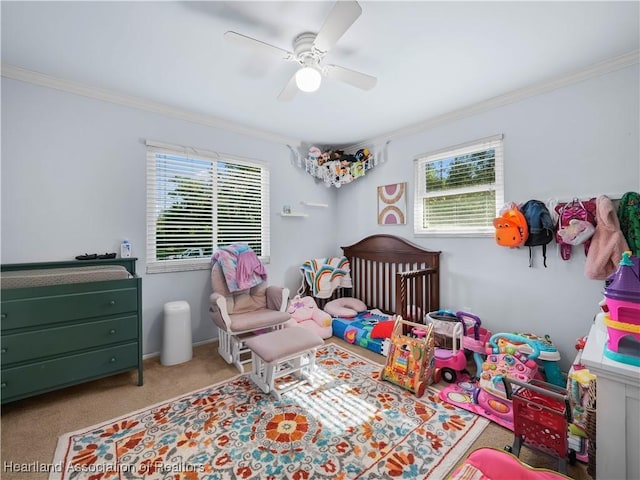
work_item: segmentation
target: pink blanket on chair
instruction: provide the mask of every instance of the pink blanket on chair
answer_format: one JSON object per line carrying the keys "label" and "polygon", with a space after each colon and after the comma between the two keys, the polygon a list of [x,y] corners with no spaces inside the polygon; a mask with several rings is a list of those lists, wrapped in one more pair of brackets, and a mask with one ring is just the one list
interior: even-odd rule
{"label": "pink blanket on chair", "polygon": [[261,283],[267,279],[267,274],[263,264],[252,249],[247,244],[241,243],[235,243],[228,246],[219,248],[214,254],[212,260],[218,262],[224,275],[229,291],[233,292],[248,289]]}

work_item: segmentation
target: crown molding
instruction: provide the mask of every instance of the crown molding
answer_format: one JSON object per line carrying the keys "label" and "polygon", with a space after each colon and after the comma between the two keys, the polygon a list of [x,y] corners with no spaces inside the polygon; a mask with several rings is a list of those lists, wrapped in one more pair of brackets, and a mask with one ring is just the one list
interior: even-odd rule
{"label": "crown molding", "polygon": [[215,117],[202,114],[133,96],[128,95],[55,77],[8,64],[2,63],[1,76],[11,79],[21,81],[78,95],[145,111],[210,127],[222,129],[238,134],[245,135],[280,144],[297,146],[301,144],[299,140],[248,127]]}
{"label": "crown molding", "polygon": [[[165,116],[245,135],[280,144],[297,147],[301,146],[302,141],[243,126],[212,116],[201,114],[155,102],[59,78],[7,64],[2,64],[1,76],[104,101],[150,112]],[[598,63],[569,74],[535,84],[464,107],[403,128],[392,131],[386,134],[363,141],[349,147],[351,149],[363,148],[383,142],[388,143],[393,140],[421,132],[449,122],[478,114],[548,92],[640,63],[640,50],[633,51]]]}
{"label": "crown molding", "polygon": [[640,49],[599,62],[588,67],[553,79],[541,82],[494,97],[432,118],[391,132],[359,143],[350,147],[352,149],[358,149],[384,142],[387,143],[396,139],[421,132],[449,122],[471,116],[514,103],[592,78],[596,77],[640,63]]}

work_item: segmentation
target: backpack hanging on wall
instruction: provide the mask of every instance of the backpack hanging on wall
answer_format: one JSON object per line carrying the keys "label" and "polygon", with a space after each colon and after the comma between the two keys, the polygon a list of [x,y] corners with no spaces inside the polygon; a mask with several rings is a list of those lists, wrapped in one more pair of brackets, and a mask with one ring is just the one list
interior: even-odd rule
{"label": "backpack hanging on wall", "polygon": [[559,224],[556,233],[556,241],[560,246],[560,250],[561,258],[566,261],[570,259],[572,247],[573,245],[584,244],[585,257],[587,255],[590,244],[590,237],[594,234],[596,221],[595,218],[596,207],[595,198],[587,200],[581,200],[574,198],[571,202],[565,203],[560,203],[554,207],[559,216]]}
{"label": "backpack hanging on wall", "polygon": [[640,194],[636,192],[627,192],[622,197],[619,204],[617,213],[620,224],[620,228],[628,244],[634,255],[640,256]]}
{"label": "backpack hanging on wall", "polygon": [[524,245],[529,247],[529,267],[533,266],[532,253],[532,247],[538,246],[542,246],[543,260],[544,267],[547,268],[546,259],[546,247],[554,238],[556,228],[556,224],[552,217],[550,212],[544,202],[537,200],[529,200],[520,207],[521,211],[524,216],[527,223],[529,235]]}
{"label": "backpack hanging on wall", "polygon": [[502,210],[501,216],[494,219],[493,223],[495,228],[495,240],[498,245],[507,247],[516,248],[524,245],[528,237],[528,229],[526,220],[516,204],[512,203]]}

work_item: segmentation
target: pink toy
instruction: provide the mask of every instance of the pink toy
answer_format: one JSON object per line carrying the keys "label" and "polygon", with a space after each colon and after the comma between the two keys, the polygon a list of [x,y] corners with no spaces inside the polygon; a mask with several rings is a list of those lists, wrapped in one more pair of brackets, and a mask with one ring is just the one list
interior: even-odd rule
{"label": "pink toy", "polygon": [[454,339],[454,347],[452,350],[436,348],[435,353],[435,363],[437,370],[437,379],[441,378],[448,383],[454,383],[458,377],[458,374],[464,371],[467,363],[466,357],[463,349],[459,348],[458,341]]}
{"label": "pink toy", "polygon": [[507,479],[512,480],[558,480],[571,478],[561,474],[547,469],[533,468],[520,461],[517,457],[504,451],[486,447],[478,449],[471,453],[467,459],[449,476],[449,480],[466,480],[470,479],[487,480]]}
{"label": "pink toy", "polygon": [[451,338],[451,349],[446,348],[436,347],[434,353],[436,370],[435,377],[436,383],[441,379],[448,383],[455,383],[459,373],[465,370],[467,362],[463,347],[463,336],[464,326],[456,316],[439,315],[431,313],[427,315],[427,320],[433,324],[434,331],[440,334]]}
{"label": "pink toy", "polygon": [[286,323],[286,326],[299,326],[310,330],[322,338],[326,339],[332,336],[332,321],[330,315],[317,307],[314,299],[309,296],[301,297],[298,295],[290,300],[288,305],[287,312],[291,314],[292,318]]}
{"label": "pink toy", "polygon": [[630,252],[624,252],[617,271],[609,278],[610,282],[604,292],[609,313],[605,314],[604,322],[608,332],[608,340],[604,355],[613,360],[634,365],[640,367],[640,262],[637,257],[632,257]]}
{"label": "pink toy", "polygon": [[492,333],[485,328],[481,326],[481,322],[480,318],[473,314],[461,311],[457,311],[456,315],[463,325],[464,331],[463,345],[465,349],[481,354],[485,354],[486,344],[489,340],[492,334]]}
{"label": "pink toy", "polygon": [[[497,333],[490,338],[486,359],[482,366],[482,372],[479,376],[478,388],[475,389],[473,399],[475,403],[483,407],[487,413],[494,415],[511,424],[513,423],[513,413],[512,402],[507,396],[503,377],[509,377],[523,382],[527,382],[535,377],[538,372],[536,360],[540,353],[537,345],[525,337],[508,333]],[[528,355],[524,355],[508,342],[525,343],[529,344],[532,352]]]}
{"label": "pink toy", "polygon": [[481,321],[479,317],[469,312],[459,311],[455,314],[462,324],[464,333],[463,344],[464,349],[473,352],[473,356],[476,367],[476,374],[475,378],[477,379],[482,371],[483,358],[486,353],[486,344],[489,342],[492,332],[481,326]]}

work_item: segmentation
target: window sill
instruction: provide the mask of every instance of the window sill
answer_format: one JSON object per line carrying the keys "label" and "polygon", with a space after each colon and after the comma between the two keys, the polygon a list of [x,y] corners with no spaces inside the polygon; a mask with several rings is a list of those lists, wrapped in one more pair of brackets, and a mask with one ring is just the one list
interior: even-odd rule
{"label": "window sill", "polygon": [[211,263],[209,258],[202,261],[191,261],[187,262],[183,261],[171,261],[149,262],[147,265],[146,270],[146,274],[169,273],[186,271],[207,270],[211,269]]}
{"label": "window sill", "polygon": [[415,237],[433,237],[466,238],[493,238],[495,234],[494,232],[468,232],[441,231],[439,232],[414,232]]}
{"label": "window sill", "polygon": [[[211,257],[207,258],[202,258],[198,260],[182,261],[178,260],[174,261],[151,261],[147,263],[146,272],[148,274],[153,274],[170,273],[190,271],[209,270],[212,268]],[[270,264],[270,257],[259,257],[260,261],[265,265]]]}

